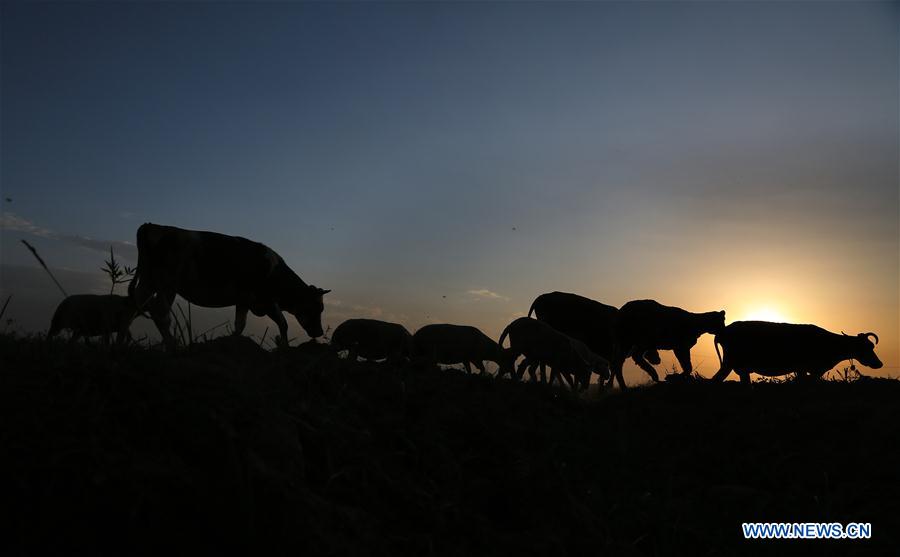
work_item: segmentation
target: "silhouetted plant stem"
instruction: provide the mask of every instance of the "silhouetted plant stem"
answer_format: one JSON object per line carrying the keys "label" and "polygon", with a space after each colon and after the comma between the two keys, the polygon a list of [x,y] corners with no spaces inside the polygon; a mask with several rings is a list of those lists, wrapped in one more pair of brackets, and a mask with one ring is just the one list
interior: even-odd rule
{"label": "silhouetted plant stem", "polygon": [[4,315],[7,308],[11,299],[12,295],[10,294],[7,298],[3,306],[2,310],[0,310],[0,319],[2,319],[3,315]]}
{"label": "silhouetted plant stem", "polygon": [[59,282],[52,273],[46,264],[43,260],[39,255],[34,247],[27,242],[26,240],[22,239],[21,241],[32,253],[57,286],[66,298],[68,294]]}

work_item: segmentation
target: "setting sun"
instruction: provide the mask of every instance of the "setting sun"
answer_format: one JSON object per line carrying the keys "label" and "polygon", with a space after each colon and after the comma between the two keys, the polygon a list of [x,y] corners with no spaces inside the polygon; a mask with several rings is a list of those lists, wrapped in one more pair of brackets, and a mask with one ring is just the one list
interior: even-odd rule
{"label": "setting sun", "polygon": [[739,320],[746,321],[758,321],[781,322],[789,322],[789,320],[784,312],[779,309],[772,306],[760,306],[751,309],[743,315]]}

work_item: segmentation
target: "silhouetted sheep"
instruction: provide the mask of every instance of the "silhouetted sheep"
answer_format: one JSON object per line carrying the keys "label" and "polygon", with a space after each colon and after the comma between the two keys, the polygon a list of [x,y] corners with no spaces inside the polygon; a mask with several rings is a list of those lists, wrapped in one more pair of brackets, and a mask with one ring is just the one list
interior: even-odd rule
{"label": "silhouetted sheep", "polygon": [[551,366],[551,384],[555,376],[564,378],[573,388],[585,389],[589,385],[591,372],[597,372],[603,380],[609,377],[609,362],[593,352],[582,342],[556,330],[541,321],[523,316],[515,320],[504,329],[499,340],[501,347],[507,335],[510,339],[510,348],[514,356],[524,355],[526,359],[519,367],[519,376],[524,372],[524,366],[528,366],[533,375],[535,367],[540,366],[542,376],[546,376],[545,366]]}
{"label": "silhouetted sheep", "polygon": [[416,356],[426,358],[432,362],[444,364],[463,364],[467,372],[471,373],[470,363],[475,365],[481,373],[485,373],[484,361],[492,361],[499,366],[498,376],[512,371],[512,355],[510,350],[504,349],[496,342],[475,327],[449,324],[430,324],[419,329],[413,336],[414,352]]}
{"label": "silhouetted sheep", "polygon": [[109,343],[111,333],[117,333],[116,343],[121,344],[131,339],[129,328],[131,323],[139,313],[137,307],[129,297],[116,295],[97,295],[84,294],[67,296],[55,310],[47,336],[52,338],[65,328],[71,331],[73,340],[83,337],[103,336],[104,343]]}
{"label": "silhouetted sheep", "polygon": [[349,319],[336,328],[331,338],[331,342],[337,351],[349,350],[348,358],[354,362],[358,356],[368,360],[388,359],[392,361],[397,361],[410,357],[412,353],[412,337],[405,327],[399,324],[371,319]]}

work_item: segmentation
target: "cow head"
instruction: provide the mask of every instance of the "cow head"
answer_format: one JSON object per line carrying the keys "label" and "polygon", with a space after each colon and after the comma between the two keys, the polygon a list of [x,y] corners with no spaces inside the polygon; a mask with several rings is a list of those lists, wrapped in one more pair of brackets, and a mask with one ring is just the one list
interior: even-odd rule
{"label": "cow head", "polygon": [[311,338],[316,338],[321,337],[324,333],[322,326],[321,317],[324,309],[323,296],[331,290],[322,289],[312,285],[304,287],[291,307],[287,308],[289,312],[293,314],[301,326]]}
{"label": "cow head", "polygon": [[706,333],[717,334],[723,331],[725,327],[725,310],[710,312],[701,314],[702,320],[702,331]]}
{"label": "cow head", "polygon": [[[873,369],[877,369],[882,368],[883,364],[874,352],[874,348],[878,341],[878,337],[875,333],[870,332],[858,334],[856,337],[848,337],[853,339],[852,355],[851,357],[866,366]],[[874,345],[869,337],[874,337]]]}

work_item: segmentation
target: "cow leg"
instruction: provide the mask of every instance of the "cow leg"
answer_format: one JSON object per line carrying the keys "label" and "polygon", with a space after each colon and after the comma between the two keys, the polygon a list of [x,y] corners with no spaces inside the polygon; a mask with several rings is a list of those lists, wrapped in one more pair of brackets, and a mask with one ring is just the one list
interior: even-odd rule
{"label": "cow leg", "polygon": [[640,355],[633,355],[632,360],[643,370],[649,375],[654,382],[659,382],[659,377],[655,369],[645,360],[643,358],[642,352],[636,352]]}
{"label": "cow leg", "polygon": [[748,372],[740,372],[739,370],[738,374],[739,374],[741,384],[745,385],[749,385],[751,384],[750,373]]}
{"label": "cow leg", "polygon": [[620,357],[615,357],[610,363],[610,376],[608,380],[608,386],[613,387],[614,380],[617,381],[621,390],[627,389],[623,376],[623,372],[624,358]]}
{"label": "cow leg", "polygon": [[690,348],[685,348],[681,347],[674,350],[675,356],[681,367],[682,371],[681,375],[690,375],[692,372],[692,364],[690,356]]}
{"label": "cow leg", "polygon": [[539,368],[540,366],[540,382],[544,383],[548,383],[547,382],[546,364],[543,362],[541,362]]}
{"label": "cow leg", "polygon": [[483,363],[483,361],[479,360],[475,360],[477,361],[472,362],[479,371],[479,374],[482,375],[486,374],[486,369]]}
{"label": "cow leg", "polygon": [[266,315],[275,322],[278,327],[280,337],[279,344],[283,347],[288,347],[288,324],[282,312],[276,303],[271,310]]}
{"label": "cow leg", "polygon": [[248,314],[249,308],[245,306],[237,305],[235,311],[235,316],[234,329],[232,334],[235,336],[240,336],[245,328]]}
{"label": "cow leg", "polygon": [[468,361],[464,361],[463,363],[465,370],[467,374],[471,374],[472,373],[470,364]]}

